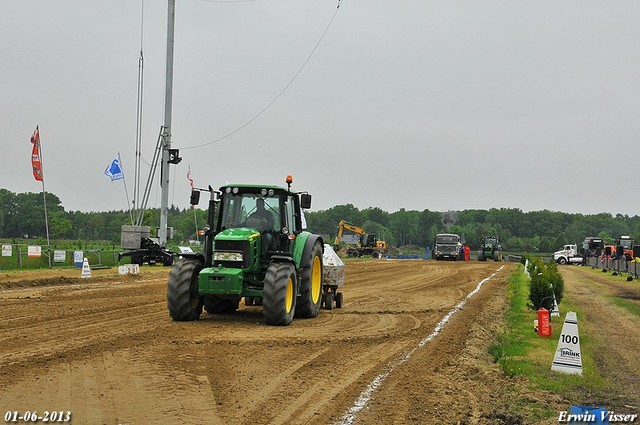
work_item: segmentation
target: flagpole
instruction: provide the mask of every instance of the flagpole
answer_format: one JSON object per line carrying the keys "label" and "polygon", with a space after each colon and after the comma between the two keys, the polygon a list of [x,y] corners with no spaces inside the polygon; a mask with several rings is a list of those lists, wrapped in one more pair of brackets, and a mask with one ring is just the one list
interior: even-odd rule
{"label": "flagpole", "polygon": [[192,207],[194,214],[194,218],[196,234],[196,239],[199,243],[199,231],[198,227],[196,210],[194,205],[192,205]]}
{"label": "flagpole", "polygon": [[[199,243],[198,225],[197,220],[197,213],[196,215],[195,205],[191,205],[191,207],[194,213],[194,219],[196,235],[196,239]],[[189,182],[192,192],[194,189],[194,184],[190,168],[190,164],[188,167],[187,178],[188,179],[190,183]]]}
{"label": "flagpole", "polygon": [[126,183],[126,179],[124,177],[123,179],[123,183],[127,200],[127,204],[129,211],[130,220],[132,225],[134,224],[131,206],[128,194]]}
{"label": "flagpole", "polygon": [[46,232],[47,240],[47,245],[50,245],[50,240],[48,224],[47,206],[46,201],[46,192],[44,182],[44,178],[42,182],[43,192],[44,209],[45,217]]}
{"label": "flagpole", "polygon": [[[131,206],[130,202],[127,188],[126,183],[126,178],[123,172],[123,178],[122,178],[125,191],[125,193],[129,210],[130,220],[132,225],[134,224]],[[123,167],[119,151],[118,154],[118,159],[121,169],[123,171]]]}
{"label": "flagpole", "polygon": [[[38,142],[39,155],[40,159],[40,167],[42,174],[42,179],[43,201],[45,218],[45,222],[47,241],[47,245],[50,249],[50,239],[48,223],[48,219],[46,199],[46,192],[44,180],[44,172],[43,157],[42,153],[43,151],[40,139],[39,126],[37,126],[38,138],[37,142]],[[48,257],[49,266],[51,269],[51,257],[49,254]]]}

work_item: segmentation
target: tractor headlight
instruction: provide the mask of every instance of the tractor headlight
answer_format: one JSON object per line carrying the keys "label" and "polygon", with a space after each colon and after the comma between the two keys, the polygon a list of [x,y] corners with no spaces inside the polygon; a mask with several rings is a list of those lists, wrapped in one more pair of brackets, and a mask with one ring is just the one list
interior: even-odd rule
{"label": "tractor headlight", "polygon": [[262,191],[260,192],[262,196],[266,196],[268,192],[267,193],[267,189],[264,188],[260,190]]}
{"label": "tractor headlight", "polygon": [[217,251],[213,252],[213,257],[214,261],[223,261],[242,262],[243,260],[243,253],[241,252],[218,251]]}
{"label": "tractor headlight", "polygon": [[232,190],[233,194],[238,194],[239,190],[239,188],[238,187],[234,187]]}
{"label": "tractor headlight", "polygon": [[230,187],[226,187],[225,189],[225,193],[227,193],[227,194],[231,193],[231,189]]}

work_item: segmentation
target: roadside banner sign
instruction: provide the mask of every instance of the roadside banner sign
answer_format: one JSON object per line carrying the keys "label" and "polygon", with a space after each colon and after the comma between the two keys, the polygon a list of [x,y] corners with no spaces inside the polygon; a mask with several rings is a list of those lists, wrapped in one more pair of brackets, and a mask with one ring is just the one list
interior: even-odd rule
{"label": "roadside banner sign", "polygon": [[83,251],[74,251],[74,263],[77,268],[81,268],[83,265]]}
{"label": "roadside banner sign", "polygon": [[2,256],[5,257],[11,257],[12,255],[12,245],[7,244],[3,244],[2,247]]}
{"label": "roadside banner sign", "polygon": [[137,264],[126,264],[118,267],[118,270],[120,275],[139,274],[140,270],[139,265]]}
{"label": "roadside banner sign", "polygon": [[66,260],[66,251],[64,250],[55,250],[54,252],[54,256],[53,261],[56,262],[65,262]]}
{"label": "roadside banner sign", "polygon": [[575,374],[582,375],[582,365],[578,329],[577,316],[575,312],[568,312],[565,319],[555,355],[552,363],[551,370],[567,374]]}
{"label": "roadside banner sign", "polygon": [[41,257],[41,246],[28,246],[28,257],[32,257],[37,258]]}

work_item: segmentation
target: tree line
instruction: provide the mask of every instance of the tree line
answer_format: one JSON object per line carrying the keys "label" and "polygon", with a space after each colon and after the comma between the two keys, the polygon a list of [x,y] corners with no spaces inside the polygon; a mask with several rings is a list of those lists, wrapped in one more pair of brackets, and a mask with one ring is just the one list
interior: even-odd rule
{"label": "tree line", "polygon": [[[48,219],[49,235],[51,240],[83,240],[106,241],[119,246],[121,226],[132,224],[129,211],[84,212],[78,211],[65,211],[58,196],[52,193],[46,193],[46,207]],[[42,193],[13,193],[5,189],[0,189],[0,237],[13,240],[46,238],[46,226],[44,208],[44,198]],[[181,209],[171,206],[168,213],[169,226],[173,226],[177,241],[185,241],[196,236],[196,221],[201,227],[205,224],[206,211],[198,209],[192,210]],[[150,226],[154,232],[160,221],[160,209],[150,209],[145,211],[142,224]]]}
{"label": "tree line", "polygon": [[[438,211],[424,210],[420,211],[400,209],[390,213],[376,207],[359,209],[351,204],[346,204],[319,211],[307,211],[305,215],[309,229],[324,236],[328,242],[333,242],[337,232],[338,223],[343,220],[362,228],[368,233],[377,235],[380,240],[385,240],[389,246],[432,246],[436,233],[457,233],[473,249],[478,249],[482,235],[499,235],[506,250],[514,252],[551,252],[559,249],[566,243],[580,243],[586,236],[599,236],[609,242],[622,235],[630,235],[640,243],[640,217],[605,213],[589,215],[544,210],[528,212],[515,208],[493,208],[488,210]],[[121,225],[131,223],[129,212],[124,210],[100,212],[65,211],[60,200],[55,194],[46,193],[50,240],[105,240],[119,246]],[[0,189],[0,237],[7,239],[42,238],[46,236],[44,216],[44,202],[42,193],[13,193],[5,189]],[[202,228],[206,221],[207,213],[202,209],[182,209],[172,206],[169,210],[168,218],[169,226],[174,228],[174,242],[183,243],[196,238],[196,226]],[[160,221],[159,209],[150,209],[145,212],[143,224],[152,227],[152,235]]]}
{"label": "tree line", "polygon": [[343,219],[362,228],[369,233],[375,234],[392,246],[417,245],[421,247],[432,246],[437,233],[454,233],[460,235],[465,243],[473,249],[478,249],[483,235],[498,235],[505,249],[512,252],[548,253],[561,249],[563,245],[570,243],[581,243],[587,236],[598,236],[611,243],[620,235],[631,235],[640,245],[640,217],[617,214],[602,213],[593,215],[575,214],[545,210],[525,212],[517,208],[494,208],[487,210],[470,210],[441,212],[426,210],[421,211],[401,209],[391,214],[376,207],[360,210],[350,204],[333,207],[325,211],[311,212],[306,215],[311,227],[317,232],[335,237],[339,221]]}

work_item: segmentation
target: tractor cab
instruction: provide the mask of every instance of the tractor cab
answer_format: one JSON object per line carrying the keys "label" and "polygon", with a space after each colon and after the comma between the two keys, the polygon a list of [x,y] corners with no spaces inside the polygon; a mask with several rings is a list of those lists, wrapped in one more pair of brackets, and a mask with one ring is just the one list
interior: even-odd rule
{"label": "tractor cab", "polygon": [[214,263],[227,256],[218,253],[233,249],[244,252],[248,246],[247,242],[260,237],[261,241],[257,248],[260,252],[259,258],[265,259],[279,253],[292,253],[291,242],[303,229],[302,211],[300,207],[298,194],[292,193],[283,188],[275,186],[264,186],[228,185],[221,188],[220,205],[214,241]]}

